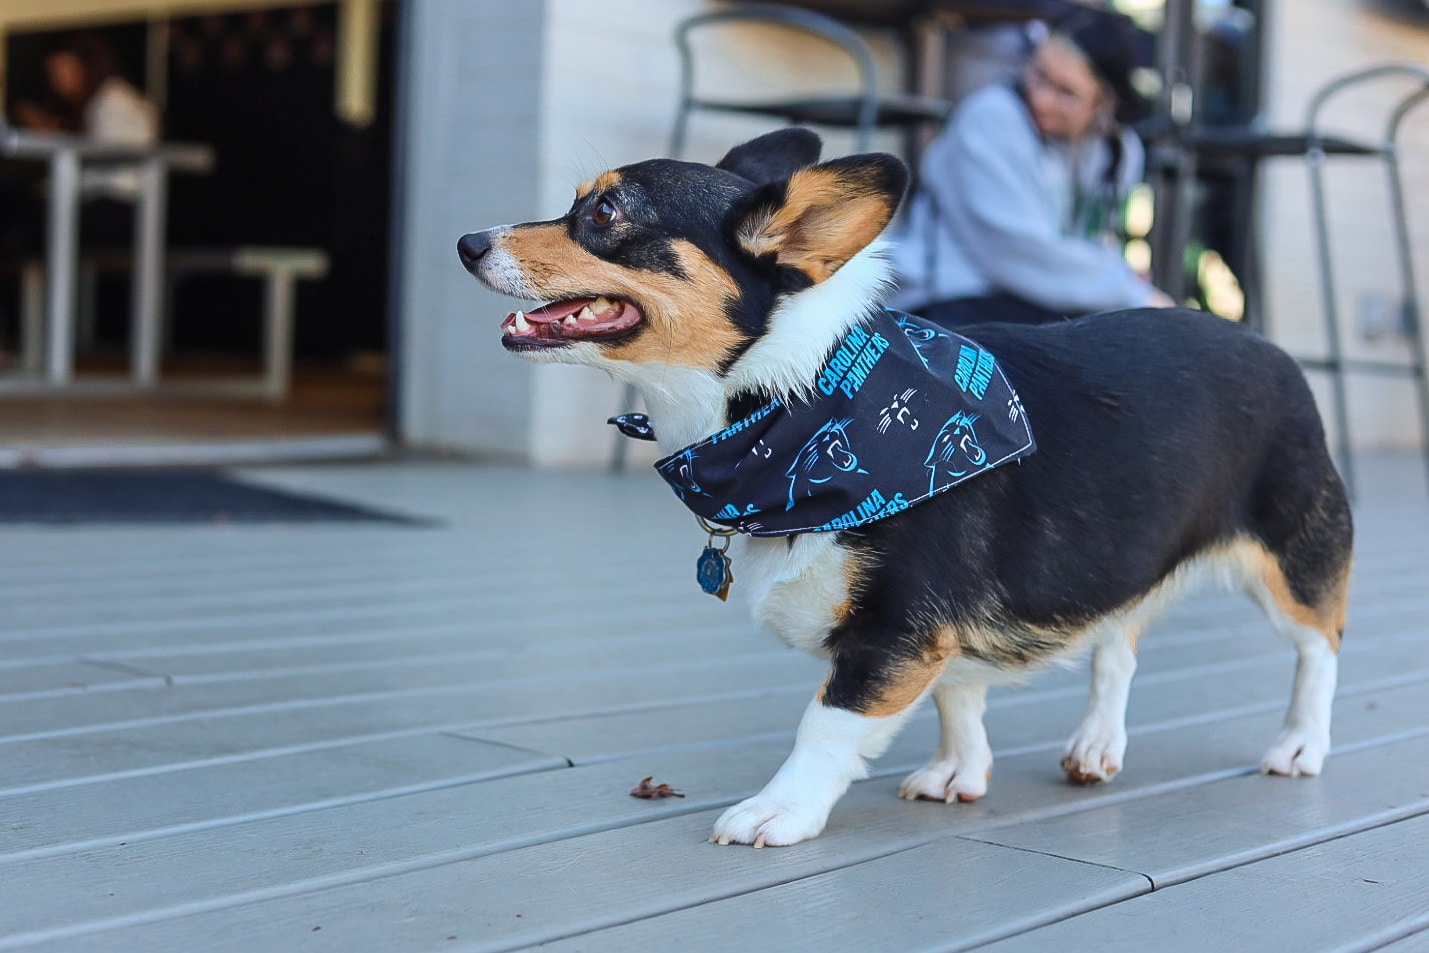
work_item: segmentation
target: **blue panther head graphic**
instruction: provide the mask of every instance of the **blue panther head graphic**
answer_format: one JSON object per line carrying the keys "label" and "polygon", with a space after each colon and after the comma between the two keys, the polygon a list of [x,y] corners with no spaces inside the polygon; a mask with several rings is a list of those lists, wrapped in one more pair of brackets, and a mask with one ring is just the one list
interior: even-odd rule
{"label": "blue panther head graphic", "polygon": [[980,445],[974,426],[980,415],[969,415],[959,410],[944,424],[930,448],[924,465],[930,469],[930,494],[964,477],[973,470],[987,466],[988,461],[987,454]]}
{"label": "blue panther head graphic", "polygon": [[693,449],[685,449],[667,469],[677,479],[670,482],[679,499],[684,500],[691,494],[702,496],[710,496],[700,484],[695,473],[694,463],[696,456]]}
{"label": "blue panther head graphic", "polygon": [[797,497],[812,495],[812,486],[828,482],[839,473],[868,473],[859,467],[859,461],[850,444],[847,432],[851,419],[833,419],[820,428],[800,450],[784,475],[790,479],[788,509],[792,509]]}
{"label": "blue panther head graphic", "polygon": [[924,354],[924,350],[934,345],[937,339],[948,337],[946,333],[933,326],[917,322],[907,315],[900,315],[896,321],[908,340],[913,344],[914,349],[925,368],[929,368],[928,359]]}

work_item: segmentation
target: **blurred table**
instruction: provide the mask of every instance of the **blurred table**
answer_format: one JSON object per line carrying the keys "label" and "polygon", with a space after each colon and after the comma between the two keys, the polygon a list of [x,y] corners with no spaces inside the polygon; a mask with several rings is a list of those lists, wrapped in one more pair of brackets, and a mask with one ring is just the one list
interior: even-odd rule
{"label": "blurred table", "polygon": [[140,185],[135,216],[135,262],[132,297],[131,374],[134,384],[146,388],[155,384],[161,319],[168,171],[206,172],[212,168],[214,157],[211,147],[186,143],[162,143],[151,148],[101,143],[82,136],[25,130],[0,125],[0,157],[47,162],[49,167],[46,253],[45,354],[45,379],[56,386],[70,383],[73,377],[77,271],[82,168],[86,165],[135,170]]}

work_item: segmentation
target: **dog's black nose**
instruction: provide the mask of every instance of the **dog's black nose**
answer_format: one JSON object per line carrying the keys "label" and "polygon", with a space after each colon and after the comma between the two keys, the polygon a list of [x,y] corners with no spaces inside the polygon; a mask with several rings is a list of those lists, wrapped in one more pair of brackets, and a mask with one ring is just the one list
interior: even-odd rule
{"label": "dog's black nose", "polygon": [[465,235],[457,242],[457,249],[461,260],[466,270],[474,272],[480,260],[491,248],[491,242],[486,232],[478,232]]}

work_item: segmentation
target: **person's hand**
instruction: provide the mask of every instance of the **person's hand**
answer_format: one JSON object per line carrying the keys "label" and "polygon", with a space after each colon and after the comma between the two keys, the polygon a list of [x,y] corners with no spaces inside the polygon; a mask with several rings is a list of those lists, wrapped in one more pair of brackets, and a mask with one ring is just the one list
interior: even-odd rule
{"label": "person's hand", "polygon": [[15,104],[15,116],[19,125],[27,128],[46,131],[58,131],[63,127],[59,119],[40,106],[32,102],[22,101]]}
{"label": "person's hand", "polygon": [[1145,306],[1156,308],[1168,308],[1177,306],[1176,301],[1169,295],[1158,288],[1152,287],[1150,290],[1150,294]]}

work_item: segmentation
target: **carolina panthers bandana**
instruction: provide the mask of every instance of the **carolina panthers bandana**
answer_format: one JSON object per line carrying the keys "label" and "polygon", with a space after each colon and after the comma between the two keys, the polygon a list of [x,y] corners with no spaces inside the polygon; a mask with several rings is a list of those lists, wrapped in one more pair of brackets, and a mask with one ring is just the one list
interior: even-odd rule
{"label": "carolina panthers bandana", "polygon": [[993,355],[973,341],[915,317],[883,309],[847,332],[817,377],[812,399],[786,404],[776,398],[718,433],[656,462],[656,469],[690,510],[705,519],[757,537],[844,530],[892,515],[992,468],[1034,452],[1035,444],[1021,404]]}

